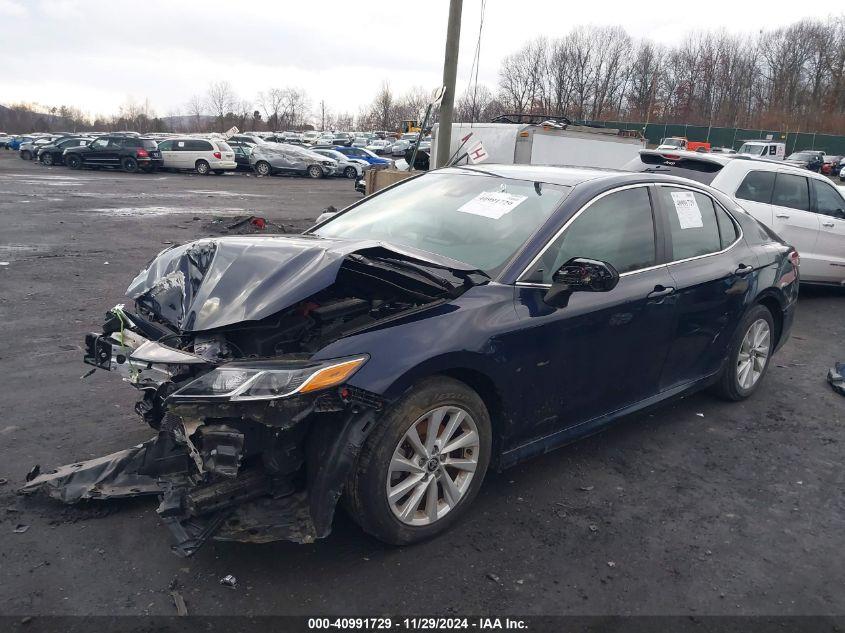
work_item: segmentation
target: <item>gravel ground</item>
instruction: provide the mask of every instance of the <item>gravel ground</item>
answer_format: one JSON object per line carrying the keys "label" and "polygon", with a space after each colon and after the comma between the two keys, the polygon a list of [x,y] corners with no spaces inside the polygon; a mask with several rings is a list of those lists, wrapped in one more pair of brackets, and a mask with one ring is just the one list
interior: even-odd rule
{"label": "gravel ground", "polygon": [[[0,614],[173,614],[168,584],[177,577],[191,614],[533,614],[845,614],[845,568],[842,551],[845,511],[842,451],[845,446],[845,400],[826,385],[825,374],[835,360],[845,360],[845,291],[804,288],[792,338],[775,359],[760,391],[749,401],[731,405],[701,393],[633,418],[607,432],[499,474],[490,474],[467,520],[439,538],[414,547],[390,548],[363,534],[341,511],[332,536],[313,545],[210,543],[189,561],[169,552],[169,534],[156,517],[151,499],[68,508],[48,500],[19,498],[12,494],[34,463],[47,467],[113,452],[151,435],[132,411],[135,390],[102,371],[82,382],[82,336],[98,327],[138,269],[166,245],[220,232],[234,216],[257,215],[292,230],[304,228],[329,203],[340,208],[358,199],[351,181],[174,174],[139,175],[42,167],[19,160],[13,152],[0,152],[0,410],[0,477],[9,481],[0,486]],[[237,591],[222,587],[217,580],[228,573],[239,579]]]}

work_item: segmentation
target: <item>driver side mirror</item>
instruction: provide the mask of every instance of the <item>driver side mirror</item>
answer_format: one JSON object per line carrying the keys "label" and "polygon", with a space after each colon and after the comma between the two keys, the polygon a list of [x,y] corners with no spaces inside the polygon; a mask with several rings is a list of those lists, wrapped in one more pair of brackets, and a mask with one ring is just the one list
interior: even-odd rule
{"label": "driver side mirror", "polygon": [[619,283],[619,274],[611,264],[602,261],[577,257],[569,260],[565,263],[553,274],[551,287],[544,296],[544,302],[555,307],[566,307],[570,296],[574,292],[609,292]]}

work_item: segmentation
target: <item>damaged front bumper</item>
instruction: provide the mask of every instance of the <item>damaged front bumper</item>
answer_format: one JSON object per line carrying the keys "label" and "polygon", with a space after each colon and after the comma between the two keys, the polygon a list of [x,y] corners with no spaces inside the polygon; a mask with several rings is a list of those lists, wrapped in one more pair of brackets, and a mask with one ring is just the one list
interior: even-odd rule
{"label": "damaged front bumper", "polygon": [[371,398],[362,398],[349,386],[312,392],[299,392],[280,398],[173,398],[180,391],[173,379],[181,379],[182,386],[193,383],[195,374],[208,376],[215,372],[202,357],[149,341],[143,319],[118,309],[120,330],[87,336],[85,362],[118,373],[144,393],[135,410],[158,431],[157,435],[140,445],[102,457],[65,466],[32,478],[20,491],[23,495],[41,492],[64,503],[152,495],[159,496],[157,512],[174,537],[173,551],[182,556],[190,556],[208,539],[248,542],[284,540],[307,544],[330,533],[335,507],[381,404]]}

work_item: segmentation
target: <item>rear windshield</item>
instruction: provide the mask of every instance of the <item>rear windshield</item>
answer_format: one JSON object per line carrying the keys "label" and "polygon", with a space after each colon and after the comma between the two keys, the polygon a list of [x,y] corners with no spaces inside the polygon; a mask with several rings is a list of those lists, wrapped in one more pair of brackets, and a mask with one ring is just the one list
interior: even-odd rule
{"label": "rear windshield", "polygon": [[643,172],[667,174],[690,179],[705,184],[711,184],[715,177],[722,168],[722,164],[691,158],[681,157],[675,158],[666,155],[654,154],[641,154],[623,167],[624,170],[635,172]]}
{"label": "rear windshield", "polygon": [[220,151],[229,152],[233,151],[231,146],[229,146],[226,142],[217,140],[217,145]]}
{"label": "rear windshield", "polygon": [[156,141],[151,140],[147,139],[142,139],[141,142],[142,147],[149,150],[153,150],[157,149],[157,145]]}

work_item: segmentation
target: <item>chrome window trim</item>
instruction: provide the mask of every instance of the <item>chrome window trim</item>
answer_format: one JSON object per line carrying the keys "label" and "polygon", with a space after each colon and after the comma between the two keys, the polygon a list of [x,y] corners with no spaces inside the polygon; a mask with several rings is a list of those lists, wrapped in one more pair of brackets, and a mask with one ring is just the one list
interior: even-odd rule
{"label": "chrome window trim", "polygon": [[[713,256],[723,254],[734,248],[743,238],[744,235],[741,224],[735,219],[731,213],[712,196],[708,193],[698,188],[683,184],[663,183],[655,183],[655,185],[662,187],[670,187],[686,189],[699,193],[708,197],[714,205],[714,208],[718,207],[724,211],[731,220],[738,231],[738,235],[734,242],[722,249],[714,252],[678,260],[674,260],[666,263],[667,267],[677,264]],[[718,229],[718,217],[717,219],[717,231]]]}
{"label": "chrome window trim", "polygon": [[[589,201],[578,210],[565,223],[546,243],[538,253],[521,272],[517,277],[516,285],[524,285],[526,284],[537,285],[541,287],[550,287],[550,284],[545,284],[533,282],[523,282],[519,281],[542,257],[551,246],[576,219],[596,202],[609,195],[625,190],[644,187],[645,188],[649,187],[652,183],[635,183],[637,184],[625,185],[611,189],[600,194]],[[637,272],[645,269],[640,269],[637,271],[628,271],[631,272]]]}
{"label": "chrome window trim", "polygon": [[728,210],[707,192],[695,187],[684,184],[651,182],[653,183],[639,183],[632,185],[627,185],[607,191],[592,199],[576,212],[546,244],[540,252],[520,274],[514,286],[550,289],[551,284],[532,282],[519,281],[536,263],[548,249],[579,215],[587,209],[595,202],[608,195],[619,191],[633,188],[654,186],[687,189],[706,196],[711,200],[715,207],[722,209],[732,221],[738,233],[736,240],[723,249],[719,251],[682,259],[670,261],[631,271],[620,273],[620,278],[678,264],[723,254],[734,248],[743,238],[744,234],[741,225]]}

